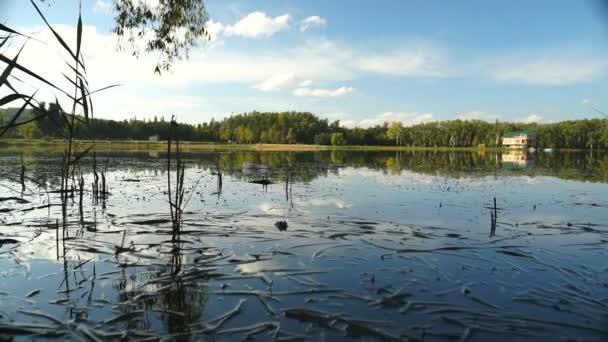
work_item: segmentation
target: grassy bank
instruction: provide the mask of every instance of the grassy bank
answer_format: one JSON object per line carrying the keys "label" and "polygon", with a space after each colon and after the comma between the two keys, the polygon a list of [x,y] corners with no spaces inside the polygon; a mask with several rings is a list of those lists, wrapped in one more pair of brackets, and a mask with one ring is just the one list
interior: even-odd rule
{"label": "grassy bank", "polygon": [[[400,146],[335,146],[292,144],[235,144],[219,143],[197,142],[181,142],[181,146],[184,151],[211,151],[215,150],[219,151],[242,150],[267,151],[302,151],[335,150],[380,151],[483,151],[503,151],[509,149],[498,148],[454,147],[422,147]],[[35,150],[61,151],[66,147],[65,142],[61,140],[23,139],[2,139],[0,142],[0,150],[4,151]],[[166,142],[162,141],[155,142],[151,141],[96,141],[96,151],[162,151],[166,149]],[[81,141],[87,143],[90,141]]]}

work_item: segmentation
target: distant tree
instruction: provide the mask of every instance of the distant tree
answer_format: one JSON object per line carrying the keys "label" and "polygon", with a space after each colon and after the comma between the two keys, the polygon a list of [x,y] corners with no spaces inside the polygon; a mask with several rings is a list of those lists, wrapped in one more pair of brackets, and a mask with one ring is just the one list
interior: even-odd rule
{"label": "distant tree", "polygon": [[286,138],[287,142],[287,143],[292,144],[296,143],[296,136],[295,131],[293,128],[289,128],[289,130]]}
{"label": "distant tree", "polygon": [[342,133],[332,133],[331,138],[331,143],[332,145],[337,146],[345,145],[346,141],[345,143],[344,134]]}
{"label": "distant tree", "polygon": [[401,140],[403,128],[402,123],[396,121],[391,123],[387,130],[386,134],[389,139],[395,140],[395,145],[401,145]]}
{"label": "distant tree", "polygon": [[330,145],[331,143],[331,134],[327,133],[323,133],[319,134],[319,144],[322,145]]}
{"label": "distant tree", "polygon": [[339,132],[340,130],[340,120],[336,120],[330,124],[329,128],[331,132]]}
{"label": "distant tree", "polygon": [[237,142],[242,143],[252,143],[254,140],[254,134],[252,130],[247,127],[241,126],[237,127],[237,128],[235,132],[235,138]]}
{"label": "distant tree", "polygon": [[42,101],[38,107],[39,108],[34,108],[34,116],[38,116],[45,112],[47,114],[40,119],[35,122],[42,136],[47,137],[56,138],[61,136],[61,128],[63,125],[63,120],[62,115],[60,111],[60,107],[55,103],[51,103],[47,105]]}
{"label": "distant tree", "polygon": [[42,137],[42,133],[39,129],[35,122],[31,122],[26,124],[19,126],[18,131],[20,136],[25,139],[37,139],[41,137]]}

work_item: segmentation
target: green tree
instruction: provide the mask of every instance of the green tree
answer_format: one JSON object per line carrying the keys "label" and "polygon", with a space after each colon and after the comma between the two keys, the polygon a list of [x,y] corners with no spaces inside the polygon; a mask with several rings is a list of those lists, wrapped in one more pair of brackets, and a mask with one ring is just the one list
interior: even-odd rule
{"label": "green tree", "polygon": [[292,144],[296,143],[296,136],[295,131],[293,128],[289,128],[289,130],[286,138],[287,142],[287,143]]}
{"label": "green tree", "polygon": [[403,129],[402,123],[395,121],[397,122],[392,122],[389,127],[386,134],[389,139],[395,140],[395,145],[400,145]]}
{"label": "green tree", "polygon": [[24,125],[19,126],[18,131],[20,136],[25,139],[36,139],[41,137],[42,136],[42,132],[38,129],[38,127],[35,122],[31,122]]}
{"label": "green tree", "polygon": [[60,107],[55,103],[51,103],[47,105],[42,101],[39,106],[33,110],[34,112],[34,116],[40,116],[46,113],[46,114],[36,121],[37,126],[40,131],[42,136],[56,138],[61,136],[61,130],[63,122],[62,115],[60,111]]}
{"label": "green tree", "polygon": [[338,146],[345,145],[344,133],[332,133],[331,138],[331,144],[335,146]]}
{"label": "green tree", "polygon": [[207,28],[207,23],[209,19],[203,0],[169,0],[149,1],[113,0],[114,23],[113,33],[124,40],[132,50],[134,56],[138,56],[140,52],[136,47],[139,42],[143,43],[143,51],[160,53],[160,59],[154,71],[160,73],[161,69],[168,70],[174,61],[187,56],[190,48],[194,47],[201,38],[210,38]]}

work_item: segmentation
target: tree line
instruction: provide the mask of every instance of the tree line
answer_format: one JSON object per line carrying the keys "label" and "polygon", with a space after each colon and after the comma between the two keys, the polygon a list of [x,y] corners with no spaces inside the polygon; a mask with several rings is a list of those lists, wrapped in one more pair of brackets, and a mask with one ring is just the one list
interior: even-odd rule
{"label": "tree line", "polygon": [[[220,121],[212,120],[198,124],[179,124],[176,130],[176,136],[183,141],[217,142],[249,144],[254,143],[289,144],[411,146],[430,147],[501,147],[501,136],[507,132],[525,130],[533,130],[537,135],[538,148],[608,149],[608,119],[595,119],[573,120],[543,124],[535,123],[489,122],[477,120],[454,120],[424,123],[404,127],[400,122],[386,123],[367,128],[346,128],[341,126],[339,121],[330,122],[308,112],[253,112],[228,116]],[[95,119],[88,125],[83,125],[76,130],[76,137],[81,139],[122,140],[147,140],[152,136],[158,136],[159,140],[166,140],[170,130],[170,122],[163,117],[141,120],[133,118],[120,121],[100,119]],[[55,104],[43,105],[48,114],[44,118],[10,130],[5,134],[4,138],[60,138],[61,116],[58,108]],[[9,121],[16,109],[0,109],[0,126]],[[36,116],[36,109],[32,109],[21,115],[20,120],[24,121]]]}

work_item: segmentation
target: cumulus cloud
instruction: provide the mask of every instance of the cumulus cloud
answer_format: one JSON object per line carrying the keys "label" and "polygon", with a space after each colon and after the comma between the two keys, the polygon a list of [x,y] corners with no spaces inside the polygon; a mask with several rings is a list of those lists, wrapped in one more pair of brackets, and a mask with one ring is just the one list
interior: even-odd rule
{"label": "cumulus cloud", "polygon": [[112,8],[112,4],[110,1],[106,0],[96,0],[94,7],[94,11],[107,12],[105,13],[110,12],[111,8]]}
{"label": "cumulus cloud", "polygon": [[335,89],[309,88],[305,87],[297,88],[293,91],[293,95],[301,97],[307,96],[320,97],[335,97],[342,96],[351,92],[355,89],[351,87],[342,86],[342,87]]}
{"label": "cumulus cloud", "polygon": [[361,56],[356,63],[357,67],[361,70],[366,71],[397,76],[426,77],[442,77],[446,74],[442,65],[442,55],[437,49],[431,48],[412,48],[410,49],[403,49],[399,51],[382,54],[377,54],[366,56]]}
{"label": "cumulus cloud", "polygon": [[[391,75],[399,77],[446,77],[454,74],[448,73],[441,50],[426,46],[417,48],[402,46],[381,54],[324,39],[311,39],[289,48],[244,51],[234,46],[226,45],[214,50],[204,46],[193,49],[188,59],[175,64],[172,71],[157,77],[152,72],[158,60],[158,55],[142,53],[138,59],[132,57],[130,53],[115,51],[117,37],[110,33],[98,32],[95,26],[84,26],[84,51],[92,90],[113,83],[126,84],[119,91],[113,90],[96,94],[100,113],[112,113],[123,112],[128,105],[117,105],[111,96],[128,96],[150,97],[153,90],[164,95],[163,99],[171,107],[165,107],[168,112],[184,99],[179,97],[193,85],[218,84],[243,85],[247,90],[252,87],[261,91],[288,89],[295,96],[331,99],[351,93],[354,89],[348,85],[355,79],[372,75]],[[20,27],[19,30],[49,44],[41,44],[33,40],[28,42],[20,60],[24,65],[32,66],[34,71],[61,85],[66,84],[60,71],[71,73],[65,67],[65,54],[57,53],[61,49],[48,29],[37,27]],[[289,15],[270,17],[260,12],[254,12],[232,26],[212,21],[207,24],[213,40],[230,34],[254,37],[266,36],[289,26]],[[561,74],[556,64],[542,72],[536,70],[536,75],[550,75],[553,79],[550,84],[562,84],[573,80],[594,79],[603,69],[603,63],[572,63],[568,65],[579,71],[570,76]],[[356,120],[351,117],[343,117],[342,124],[352,126],[371,126],[388,121],[401,121],[407,125],[432,120],[433,114],[388,112],[380,114],[368,120]],[[491,76],[503,82],[532,82],[524,77],[534,78],[521,72],[506,72],[513,63],[503,63],[493,69],[504,71]],[[493,121],[497,115],[492,112],[469,112],[460,114],[460,118]],[[75,45],[76,27],[63,25],[52,25],[63,37],[73,38],[68,44]],[[261,25],[248,31],[243,23],[253,22],[252,16],[279,24],[270,30]],[[254,106],[261,98],[240,96],[243,108]],[[232,102],[214,99],[214,104],[227,107],[226,111],[235,110]],[[138,115],[147,114],[149,109],[132,105],[129,110]],[[14,56],[20,44],[6,48],[6,56]],[[273,99],[263,106],[270,109],[276,108],[278,99]],[[191,108],[199,106],[198,102],[190,100]],[[44,94],[44,99],[52,99],[54,94]],[[541,115],[536,116],[526,120],[542,120]],[[488,70],[484,67],[483,77],[489,77]],[[338,86],[320,86],[316,84],[330,84]],[[282,103],[294,102],[284,98]],[[527,66],[529,73],[534,72]]]}
{"label": "cumulus cloud", "polygon": [[[480,120],[490,122],[494,122],[502,117],[500,114],[496,114],[480,111],[472,111],[457,115],[457,119],[466,120]],[[527,123],[542,122],[544,119],[542,115],[536,114],[532,114],[527,116],[521,117],[516,117],[508,121],[519,123]]]}
{"label": "cumulus cloud", "polygon": [[[163,74],[162,78],[154,76],[152,72],[156,64],[158,55],[142,53],[137,60],[128,53],[116,51],[115,47],[118,37],[109,33],[98,32],[95,26],[85,26],[84,35],[84,50],[91,82],[101,82],[100,86],[110,83],[127,83],[140,82],[146,86],[176,87],[185,87],[192,84],[213,83],[235,83],[246,84],[259,90],[266,91],[298,85],[297,93],[301,96],[313,96],[324,97],[339,96],[353,91],[352,87],[343,87],[336,89],[316,89],[311,87],[312,80],[336,82],[353,80],[361,76],[362,71],[356,61],[367,52],[357,50],[325,40],[310,40],[303,44],[279,51],[252,52],[244,53],[238,49],[227,46],[220,49],[210,49],[204,46],[192,50],[188,59],[175,64],[171,72]],[[42,44],[30,42],[20,59],[29,60],[37,71],[61,70],[64,66],[64,59],[55,53],[49,54],[49,50],[62,50],[57,46],[46,46]],[[40,27],[19,28],[24,32],[32,34],[41,41],[55,42],[50,32]],[[207,25],[213,40],[227,30],[226,26],[218,22],[210,21]],[[53,25],[64,37],[75,37],[75,27],[64,25]],[[44,60],[39,60],[41,55],[47,56]],[[293,76],[297,70],[297,77]]]}
{"label": "cumulus cloud", "polygon": [[352,119],[352,115],[350,113],[344,112],[335,112],[331,113],[328,113],[325,115],[331,123],[332,122],[338,120],[339,120],[340,124],[340,126],[345,127],[351,128],[355,127],[358,123],[358,121]]}
{"label": "cumulus cloud", "polygon": [[254,86],[254,88],[266,92],[270,91],[279,90],[283,88],[291,85],[296,82],[296,77],[294,73],[289,72],[287,73],[274,75],[268,78],[262,82]]}
{"label": "cumulus cloud", "polygon": [[541,115],[537,114],[532,114],[526,117],[522,117],[514,119],[514,122],[535,123],[539,123],[542,122],[544,118]]}
{"label": "cumulus cloud", "polygon": [[311,16],[309,17],[304,19],[300,21],[300,31],[302,32],[306,31],[310,28],[315,27],[322,26],[326,25],[327,21],[324,19],[318,16]]}
{"label": "cumulus cloud", "polygon": [[496,80],[502,82],[522,83],[533,85],[560,86],[592,81],[602,76],[608,63],[601,61],[577,59],[568,60],[539,59],[534,61],[525,62],[506,63],[506,65],[499,65],[491,72],[491,76]]}
{"label": "cumulus cloud", "polygon": [[400,122],[405,126],[409,126],[421,123],[433,121],[433,113],[413,112],[385,112],[379,114],[374,117],[369,119],[358,120],[349,119],[344,115],[340,115],[340,122],[343,127],[353,128],[355,127],[366,128],[378,125],[382,125],[386,122],[390,123],[393,122]]}
{"label": "cumulus cloud", "polygon": [[468,112],[462,113],[457,116],[457,119],[464,120],[480,120],[489,122],[493,122],[499,119],[501,115],[497,114],[489,113],[481,111],[472,111]]}
{"label": "cumulus cloud", "polygon": [[254,12],[249,14],[233,25],[226,26],[225,31],[226,35],[242,36],[247,38],[268,37],[282,30],[289,28],[290,15],[286,14],[272,18],[261,12]]}
{"label": "cumulus cloud", "polygon": [[213,42],[217,40],[222,32],[225,28],[223,24],[220,22],[216,22],[211,19],[206,23],[207,34],[208,32],[209,36],[209,40]]}

